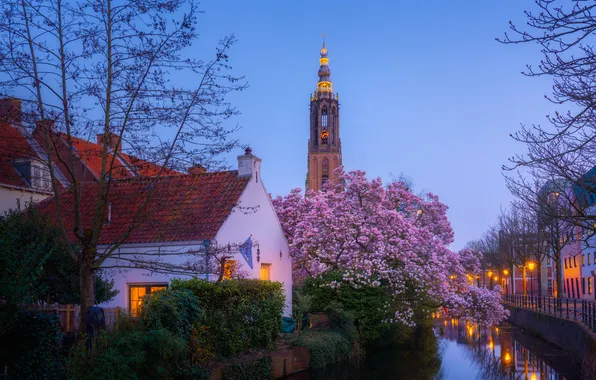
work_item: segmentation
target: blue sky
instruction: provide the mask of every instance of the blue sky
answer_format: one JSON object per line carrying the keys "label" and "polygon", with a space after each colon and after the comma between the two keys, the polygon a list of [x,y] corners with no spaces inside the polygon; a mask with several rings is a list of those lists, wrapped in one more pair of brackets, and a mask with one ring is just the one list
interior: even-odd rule
{"label": "blue sky", "polygon": [[[469,240],[478,238],[495,219],[501,205],[506,206],[511,198],[503,180],[501,167],[510,156],[525,149],[508,137],[523,123],[541,123],[552,106],[543,98],[550,90],[549,79],[526,78],[520,74],[526,63],[537,63],[541,56],[536,46],[504,46],[494,40],[507,30],[509,20],[524,22],[523,9],[531,9],[533,2],[515,0],[451,1],[240,1],[218,0],[201,3],[205,12],[198,21],[201,38],[194,49],[211,52],[219,37],[233,32],[239,40],[231,52],[231,63],[236,75],[245,75],[251,88],[231,98],[243,115],[233,120],[243,127],[238,136],[242,142],[251,144],[254,153],[263,159],[263,178],[269,192],[281,196],[296,187],[304,187],[309,122],[308,113],[309,95],[315,89],[322,35],[326,33],[334,90],[338,92],[341,106],[340,123],[344,166],[349,170],[362,169],[371,177],[379,176],[387,180],[402,173],[411,178],[417,191],[430,190],[450,207],[449,216],[456,235],[455,249],[460,248]],[[234,165],[234,157],[230,156],[230,165]]]}

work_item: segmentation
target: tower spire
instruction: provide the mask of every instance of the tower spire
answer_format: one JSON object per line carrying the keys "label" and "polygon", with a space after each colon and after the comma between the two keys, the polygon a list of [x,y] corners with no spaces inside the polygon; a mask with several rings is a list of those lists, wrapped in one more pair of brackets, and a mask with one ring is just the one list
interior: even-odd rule
{"label": "tower spire", "polygon": [[328,52],[326,45],[325,38],[325,34],[323,34],[323,42],[322,47],[320,51],[320,67],[318,72],[319,80],[317,86],[315,97],[332,97],[332,83],[330,79],[331,72],[328,65],[329,59],[327,58]]}

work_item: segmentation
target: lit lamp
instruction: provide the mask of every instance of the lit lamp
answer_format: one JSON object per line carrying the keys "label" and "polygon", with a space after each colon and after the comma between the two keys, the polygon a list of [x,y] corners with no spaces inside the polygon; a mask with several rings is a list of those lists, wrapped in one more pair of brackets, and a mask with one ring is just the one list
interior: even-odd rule
{"label": "lit lamp", "polygon": [[[502,280],[504,281],[505,289],[505,293],[508,294],[508,280],[509,279],[505,278]],[[508,269],[504,269],[503,272],[504,275],[507,276],[508,276],[510,272],[509,271]]]}
{"label": "lit lamp", "polygon": [[507,364],[511,362],[511,355],[507,352],[504,357],[505,364],[506,362]]}
{"label": "lit lamp", "polygon": [[531,290],[531,297],[533,297],[533,279],[532,272],[536,265],[534,262],[529,262],[528,265],[527,265],[530,272],[530,276]]}

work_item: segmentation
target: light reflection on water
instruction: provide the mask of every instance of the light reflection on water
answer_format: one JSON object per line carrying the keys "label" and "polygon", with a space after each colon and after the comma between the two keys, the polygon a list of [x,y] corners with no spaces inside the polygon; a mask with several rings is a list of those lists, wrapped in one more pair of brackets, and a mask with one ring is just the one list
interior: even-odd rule
{"label": "light reflection on water", "polygon": [[503,379],[526,380],[572,380],[581,379],[578,366],[571,357],[558,348],[509,324],[503,324],[498,327],[487,328],[461,323],[453,318],[446,320],[435,320],[434,332],[418,334],[415,343],[419,348],[408,350],[384,349],[369,353],[363,366],[359,368],[351,367],[349,363],[343,363],[328,367],[323,370],[297,374],[289,378],[293,380],[370,380],[374,379],[409,380],[499,380]]}
{"label": "light reflection on water", "polygon": [[443,323],[438,323],[434,330],[439,338],[439,347],[441,359],[441,368],[436,377],[444,380],[467,379],[483,379],[568,380],[579,379],[579,371],[577,363],[560,349],[509,324],[504,324],[499,327],[480,327],[476,325],[467,325],[456,320],[443,320]]}

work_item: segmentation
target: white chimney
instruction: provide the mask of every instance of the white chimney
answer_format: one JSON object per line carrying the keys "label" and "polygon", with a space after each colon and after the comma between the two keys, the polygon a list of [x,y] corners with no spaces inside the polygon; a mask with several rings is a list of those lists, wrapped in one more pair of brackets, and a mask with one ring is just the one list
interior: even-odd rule
{"label": "white chimney", "polygon": [[251,176],[256,182],[260,182],[260,173],[261,159],[256,156],[252,155],[252,149],[249,147],[245,149],[245,154],[238,157],[238,176]]}

